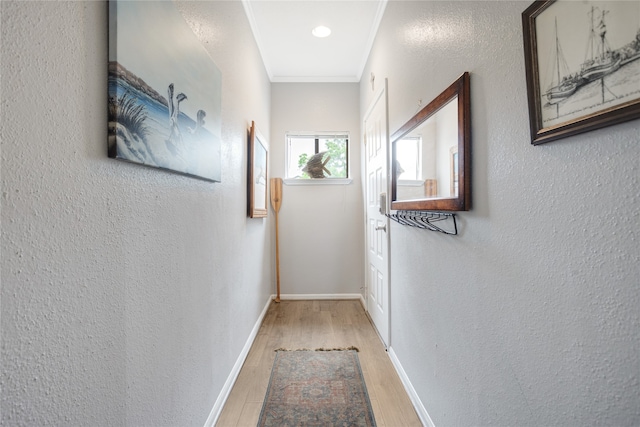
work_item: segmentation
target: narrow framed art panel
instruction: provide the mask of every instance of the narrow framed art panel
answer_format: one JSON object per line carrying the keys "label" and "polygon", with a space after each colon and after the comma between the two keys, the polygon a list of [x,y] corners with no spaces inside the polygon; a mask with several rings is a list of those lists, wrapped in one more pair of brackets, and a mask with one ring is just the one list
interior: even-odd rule
{"label": "narrow framed art panel", "polygon": [[256,128],[254,120],[252,121],[249,136],[248,159],[248,215],[252,218],[256,218],[267,217],[268,208],[267,195],[268,169],[268,145],[266,141]]}
{"label": "narrow framed art panel", "polygon": [[639,118],[640,114],[640,1],[599,1],[539,0],[530,5],[522,14],[527,87],[532,144],[537,145],[581,133]]}
{"label": "narrow framed art panel", "polygon": [[216,182],[221,182],[221,73],[183,18],[172,1],[147,2],[109,0],[108,130],[108,155],[112,158],[163,169]]}

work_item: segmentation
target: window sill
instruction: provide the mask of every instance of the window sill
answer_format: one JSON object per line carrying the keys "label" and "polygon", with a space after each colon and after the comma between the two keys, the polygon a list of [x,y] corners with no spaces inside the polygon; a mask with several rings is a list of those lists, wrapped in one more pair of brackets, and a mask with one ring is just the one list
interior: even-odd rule
{"label": "window sill", "polygon": [[287,178],[283,180],[284,184],[289,185],[295,185],[299,186],[308,185],[349,185],[354,181],[350,178],[331,178],[309,179]]}

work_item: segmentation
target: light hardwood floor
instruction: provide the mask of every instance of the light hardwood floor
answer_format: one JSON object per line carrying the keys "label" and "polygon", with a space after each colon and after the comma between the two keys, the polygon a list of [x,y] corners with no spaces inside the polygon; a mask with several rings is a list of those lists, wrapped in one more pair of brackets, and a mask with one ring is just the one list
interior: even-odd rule
{"label": "light hardwood floor", "polygon": [[284,301],[271,304],[261,327],[216,425],[220,427],[237,426],[256,426],[262,406],[275,356],[275,349],[282,348],[292,349],[309,348],[338,348],[354,346],[360,350],[358,354],[377,425],[383,427],[423,426],[420,421],[384,348],[360,302],[356,300],[316,301]]}

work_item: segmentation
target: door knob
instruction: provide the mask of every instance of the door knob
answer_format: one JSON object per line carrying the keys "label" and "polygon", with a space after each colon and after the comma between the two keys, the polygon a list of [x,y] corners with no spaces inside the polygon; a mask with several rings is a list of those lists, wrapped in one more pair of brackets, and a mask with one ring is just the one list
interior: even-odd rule
{"label": "door knob", "polygon": [[377,231],[381,230],[386,232],[386,224],[384,225],[375,227],[376,232]]}

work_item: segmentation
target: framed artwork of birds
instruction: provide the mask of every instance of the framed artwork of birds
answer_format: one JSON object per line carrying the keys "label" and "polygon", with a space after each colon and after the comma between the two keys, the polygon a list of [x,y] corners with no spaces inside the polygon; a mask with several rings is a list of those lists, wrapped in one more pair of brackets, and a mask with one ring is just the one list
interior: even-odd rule
{"label": "framed artwork of birds", "polygon": [[167,170],[215,182],[221,182],[221,73],[180,13],[173,2],[146,2],[109,0],[108,128],[108,155],[112,158]]}

